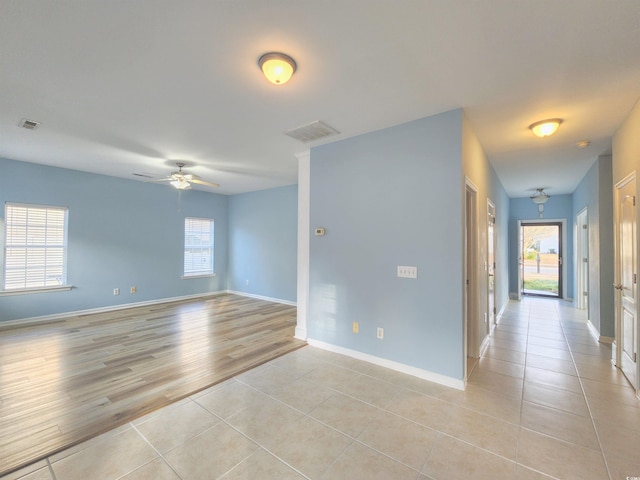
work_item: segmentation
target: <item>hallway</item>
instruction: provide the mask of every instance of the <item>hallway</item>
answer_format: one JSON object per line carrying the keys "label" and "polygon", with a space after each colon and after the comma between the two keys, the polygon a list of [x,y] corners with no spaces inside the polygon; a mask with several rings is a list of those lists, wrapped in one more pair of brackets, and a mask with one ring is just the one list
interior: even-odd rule
{"label": "hallway", "polygon": [[468,392],[483,389],[521,399],[518,416],[516,410],[517,404],[512,405],[512,419],[508,418],[508,407],[499,413],[513,423],[519,415],[518,463],[558,478],[619,479],[640,475],[640,404],[625,377],[611,365],[611,347],[596,341],[586,324],[585,312],[575,309],[567,302],[536,297],[524,297],[521,302],[510,302],[495,329],[486,352],[470,376]]}
{"label": "hallway", "polygon": [[582,313],[560,299],[526,298],[520,302],[510,302],[492,336],[489,347],[472,372],[466,391],[459,391],[358,360],[307,346],[82,444],[59,453],[8,476],[1,480],[107,480],[252,479],[449,480],[453,479],[520,480],[566,479],[585,480],[622,480],[640,475],[640,404],[625,379],[610,363],[611,348],[593,340]]}

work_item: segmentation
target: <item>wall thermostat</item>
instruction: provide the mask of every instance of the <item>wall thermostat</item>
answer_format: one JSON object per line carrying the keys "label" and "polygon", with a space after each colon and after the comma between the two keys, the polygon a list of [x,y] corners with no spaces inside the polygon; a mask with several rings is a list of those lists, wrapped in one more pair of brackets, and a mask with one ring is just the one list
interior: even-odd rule
{"label": "wall thermostat", "polygon": [[324,236],[325,234],[325,228],[321,227],[317,227],[319,228],[315,228],[315,235],[318,236]]}

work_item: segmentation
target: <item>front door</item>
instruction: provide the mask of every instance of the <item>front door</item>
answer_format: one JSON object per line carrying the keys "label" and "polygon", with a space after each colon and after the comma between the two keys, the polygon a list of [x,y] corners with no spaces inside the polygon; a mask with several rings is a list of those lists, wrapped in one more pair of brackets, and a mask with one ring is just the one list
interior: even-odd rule
{"label": "front door", "polygon": [[563,298],[562,285],[562,222],[537,222],[521,222],[521,244],[520,248],[522,260],[520,266],[522,283],[520,287],[522,294],[548,296]]}
{"label": "front door", "polygon": [[617,245],[616,272],[616,342],[616,363],[621,369],[634,387],[638,389],[637,374],[637,323],[636,300],[637,291],[636,258],[636,224],[635,209],[636,199],[635,195],[636,187],[635,174],[616,185],[616,205],[617,209],[616,222],[616,241]]}

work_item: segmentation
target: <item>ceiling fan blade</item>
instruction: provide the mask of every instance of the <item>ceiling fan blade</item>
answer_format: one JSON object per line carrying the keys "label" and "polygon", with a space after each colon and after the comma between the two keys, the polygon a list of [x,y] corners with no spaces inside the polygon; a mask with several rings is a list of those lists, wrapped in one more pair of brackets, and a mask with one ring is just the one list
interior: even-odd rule
{"label": "ceiling fan blade", "polygon": [[216,187],[216,188],[220,186],[219,184],[205,181],[201,180],[197,178],[194,178],[190,181],[193,183],[211,187]]}
{"label": "ceiling fan blade", "polygon": [[166,177],[164,178],[149,178],[151,179],[144,181],[153,183],[158,182],[167,182],[172,180],[172,178]]}

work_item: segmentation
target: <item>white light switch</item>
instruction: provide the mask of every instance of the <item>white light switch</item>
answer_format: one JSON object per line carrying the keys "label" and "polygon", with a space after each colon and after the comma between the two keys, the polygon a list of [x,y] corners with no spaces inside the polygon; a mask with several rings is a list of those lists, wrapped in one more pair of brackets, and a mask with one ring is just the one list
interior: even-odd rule
{"label": "white light switch", "polygon": [[408,278],[413,278],[413,279],[417,278],[417,267],[415,266],[397,266],[397,277]]}

